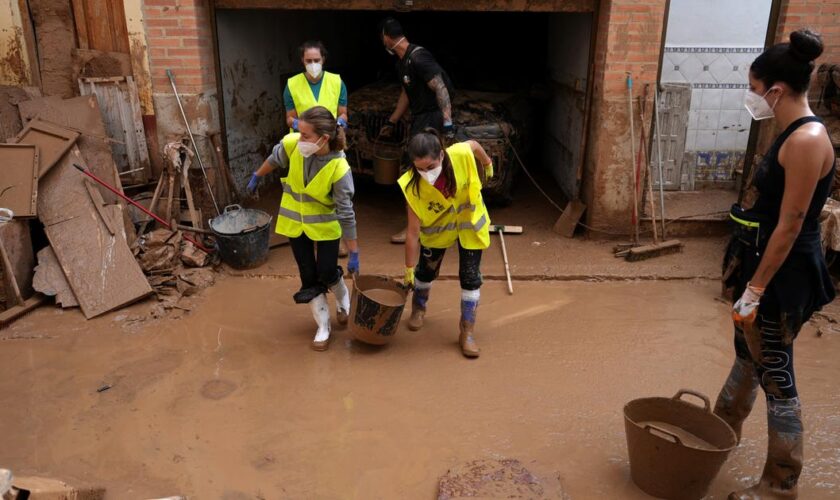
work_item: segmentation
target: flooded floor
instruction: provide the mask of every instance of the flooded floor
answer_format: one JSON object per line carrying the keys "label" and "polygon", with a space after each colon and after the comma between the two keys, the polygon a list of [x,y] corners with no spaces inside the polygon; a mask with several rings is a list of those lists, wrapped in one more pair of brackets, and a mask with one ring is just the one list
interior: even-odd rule
{"label": "flooded floor", "polygon": [[[203,498],[435,498],[440,477],[470,460],[516,459],[543,483],[546,498],[603,499],[648,499],[630,481],[622,411],[624,403],[641,396],[670,396],[685,386],[715,397],[729,370],[733,355],[728,307],[715,299],[719,284],[710,280],[615,282],[517,282],[515,296],[508,296],[503,281],[487,282],[478,314],[477,339],[483,351],[479,360],[464,359],[457,348],[458,282],[446,281],[434,285],[425,330],[412,334],[403,325],[390,346],[379,349],[357,345],[341,330],[327,352],[317,353],[308,348],[315,327],[308,308],[291,303],[298,282],[288,279],[225,277],[196,300],[196,308],[184,318],[128,323],[129,310],[86,322],[78,312],[43,307],[0,333],[0,433],[0,464],[20,475],[46,475],[74,483],[106,486],[110,498],[139,499],[180,494]],[[801,499],[840,497],[840,333],[817,334],[809,325],[796,342],[796,366],[806,425],[805,469],[801,481]],[[710,498],[724,498],[729,491],[752,483],[760,473],[766,445],[764,404],[760,400],[745,427],[744,438],[713,485]]]}

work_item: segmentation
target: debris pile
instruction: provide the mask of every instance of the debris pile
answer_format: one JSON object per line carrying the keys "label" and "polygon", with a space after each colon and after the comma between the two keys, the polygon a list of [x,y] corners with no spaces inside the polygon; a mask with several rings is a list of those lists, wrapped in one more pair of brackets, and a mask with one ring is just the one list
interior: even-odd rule
{"label": "debris pile", "polygon": [[[202,210],[191,194],[189,176],[193,154],[181,141],[168,144],[164,151],[166,167],[148,209],[134,199],[148,183],[124,187],[123,181],[133,182],[151,172],[147,153],[139,154],[138,146],[146,147],[142,128],[131,138],[123,127],[119,139],[115,139],[113,116],[95,94],[71,98],[43,97],[36,91],[0,87],[0,92],[13,96],[0,108],[0,142],[0,177],[0,328],[51,298],[62,308],[79,307],[86,318],[93,318],[155,295],[162,309],[185,308],[180,300],[215,282],[213,267],[219,263],[210,250],[214,244],[202,241]],[[181,200],[187,201],[189,226],[181,226]],[[120,83],[121,78],[86,83]],[[164,228],[154,229],[155,220]]]}

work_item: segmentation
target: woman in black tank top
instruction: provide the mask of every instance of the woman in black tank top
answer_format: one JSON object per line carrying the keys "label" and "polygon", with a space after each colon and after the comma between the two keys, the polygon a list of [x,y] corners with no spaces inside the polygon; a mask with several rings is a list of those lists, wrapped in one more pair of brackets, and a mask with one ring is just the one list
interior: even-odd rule
{"label": "woman in black tank top", "polygon": [[833,300],[835,293],[821,249],[819,215],[831,189],[834,169],[834,153],[827,131],[808,106],[807,93],[815,60],[823,51],[822,39],[812,31],[800,30],[791,35],[790,43],[777,44],[756,59],[750,67],[750,86],[745,105],[756,121],[775,117],[777,125],[784,130],[777,138],[756,171],[744,202],[732,208],[734,229],[724,262],[724,289],[738,299],[733,308],[736,360],[716,402],[715,413],[729,423],[740,441],[741,427],[753,405],[759,385],[767,398],[768,425],[768,455],[760,482],[753,487],[730,494],[729,499],[797,498],[797,482],[801,472],[803,434],[800,403],[793,368],[793,342],[802,326],[816,310]]}

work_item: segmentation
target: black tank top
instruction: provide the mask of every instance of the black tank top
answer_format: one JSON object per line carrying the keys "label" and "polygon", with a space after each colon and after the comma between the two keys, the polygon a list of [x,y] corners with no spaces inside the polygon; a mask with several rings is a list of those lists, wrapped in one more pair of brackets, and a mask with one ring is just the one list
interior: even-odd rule
{"label": "black tank top", "polygon": [[[769,284],[761,303],[765,310],[774,309],[785,314],[794,314],[802,322],[807,321],[811,314],[835,298],[835,290],[825,260],[821,245],[819,216],[831,190],[835,169],[833,165],[828,174],[818,181],[800,233],[787,257]],[[797,119],[776,139],[756,172],[753,184],[758,191],[758,198],[749,212],[770,223],[769,232],[778,223],[784,190],[785,170],[779,162],[778,155],[783,144],[794,131],[806,123],[822,121],[816,117],[810,116]],[[744,283],[753,276],[744,276]]]}
{"label": "black tank top", "polygon": [[[779,219],[785,184],[785,170],[779,162],[779,152],[784,143],[794,131],[806,123],[816,122],[823,123],[817,116],[807,116],[796,120],[776,139],[760,165],[754,177],[754,184],[759,194],[758,198],[750,211],[772,221],[774,225]],[[834,176],[834,168],[833,163],[829,173],[818,181],[799,236],[798,241],[819,237],[819,218],[822,209],[830,193]]]}

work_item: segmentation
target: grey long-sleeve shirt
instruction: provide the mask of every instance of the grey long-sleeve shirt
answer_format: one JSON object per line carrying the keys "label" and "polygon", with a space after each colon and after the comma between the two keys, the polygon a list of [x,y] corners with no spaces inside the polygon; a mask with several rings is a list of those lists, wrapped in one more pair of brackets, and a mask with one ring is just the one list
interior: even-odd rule
{"label": "grey long-sleeve shirt", "polygon": [[[336,208],[336,213],[342,229],[342,238],[352,240],[357,238],[356,221],[353,205],[354,187],[352,172],[348,170],[343,177],[333,184],[331,196]],[[345,158],[344,151],[329,152],[323,156],[313,155],[303,160],[304,172],[304,183],[308,184],[328,162],[336,158]],[[289,169],[289,159],[282,142],[274,146],[271,154],[267,159],[268,163],[281,170],[281,176],[287,176]]]}

